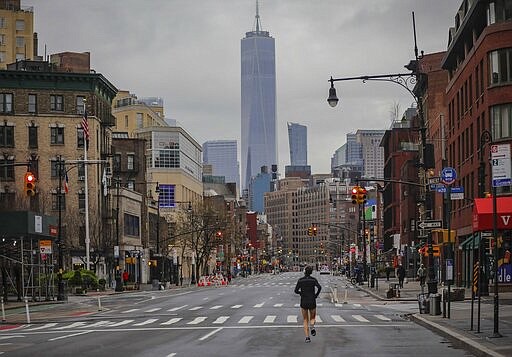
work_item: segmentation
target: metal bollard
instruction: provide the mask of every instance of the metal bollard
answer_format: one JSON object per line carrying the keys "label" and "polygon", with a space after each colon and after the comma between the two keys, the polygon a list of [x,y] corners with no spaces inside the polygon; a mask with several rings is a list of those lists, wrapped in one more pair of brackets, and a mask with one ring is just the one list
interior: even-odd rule
{"label": "metal bollard", "polygon": [[345,289],[344,300],[343,304],[347,304],[348,302],[348,284],[346,284]]}
{"label": "metal bollard", "polygon": [[5,311],[4,302],[4,298],[2,297],[0,297],[1,302],[2,318],[2,322],[5,322],[6,320]]}
{"label": "metal bollard", "polygon": [[101,298],[99,294],[99,289],[97,289],[98,297],[98,311],[102,311],[101,300]]}
{"label": "metal bollard", "polygon": [[26,316],[27,324],[30,324],[30,315],[28,303],[28,299],[29,298],[25,297],[25,302],[26,312]]}
{"label": "metal bollard", "polygon": [[334,299],[335,303],[338,303],[338,298],[337,294],[338,294],[337,288],[337,284],[335,284],[334,289]]}

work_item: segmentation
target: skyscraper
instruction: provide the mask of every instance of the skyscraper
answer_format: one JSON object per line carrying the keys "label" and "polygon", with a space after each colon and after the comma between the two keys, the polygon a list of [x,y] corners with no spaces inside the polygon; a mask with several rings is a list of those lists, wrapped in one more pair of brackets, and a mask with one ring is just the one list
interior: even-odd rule
{"label": "skyscraper", "polygon": [[224,176],[226,183],[231,182],[235,182],[239,190],[240,188],[239,164],[237,154],[237,140],[214,140],[212,141],[208,141],[203,144],[203,162],[206,164],[212,165],[212,174],[216,176]]}
{"label": "skyscraper", "polygon": [[290,154],[290,162],[291,166],[303,166],[307,165],[307,127],[303,125],[297,123],[293,123],[287,122],[288,131]]}
{"label": "skyscraper", "polygon": [[254,31],[246,32],[246,37],[241,40],[241,140],[242,184],[244,188],[248,188],[251,178],[259,173],[263,165],[268,167],[278,163],[277,150],[276,121],[276,87],[275,64],[275,40],[270,36],[268,31],[261,31],[258,3],[256,3],[256,23]]}

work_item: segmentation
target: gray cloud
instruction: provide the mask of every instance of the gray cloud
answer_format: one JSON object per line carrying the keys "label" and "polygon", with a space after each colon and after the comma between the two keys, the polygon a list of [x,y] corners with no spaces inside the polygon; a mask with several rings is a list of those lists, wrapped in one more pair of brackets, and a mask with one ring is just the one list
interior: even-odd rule
{"label": "gray cloud", "polygon": [[[93,69],[105,75],[119,89],[129,90],[139,96],[159,96],[164,98],[166,116],[177,119],[200,144],[208,139],[240,139],[240,39],[253,28],[255,1],[251,0],[109,0],[22,0],[25,6],[34,5],[35,31],[39,33],[40,53],[47,44],[47,54],[64,51],[90,51]],[[446,50],[448,31],[461,0],[316,0],[260,0],[260,13],[263,26],[276,40],[279,157],[281,170],[289,161],[286,122],[293,121],[308,125],[309,160],[314,173],[329,173],[330,158],[334,151],[345,142],[346,133],[360,129],[389,129],[389,109],[398,102],[403,110],[414,101],[402,88],[391,84],[350,82],[337,84],[340,106],[333,110],[326,103],[329,77],[404,72],[403,66],[414,56],[411,12],[415,11],[419,49],[426,53]]]}

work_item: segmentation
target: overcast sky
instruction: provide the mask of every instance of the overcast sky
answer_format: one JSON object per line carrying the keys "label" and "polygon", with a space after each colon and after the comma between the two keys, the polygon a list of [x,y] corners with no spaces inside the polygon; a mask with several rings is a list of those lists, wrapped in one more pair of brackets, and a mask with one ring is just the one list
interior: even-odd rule
{"label": "overcast sky", "polygon": [[[163,97],[166,117],[176,119],[201,144],[207,140],[236,139],[240,145],[240,40],[255,26],[255,0],[22,0],[22,6],[34,6],[35,30],[39,37],[39,55],[49,54],[66,51],[91,52],[91,68],[104,75],[119,89],[128,90],[140,97],[154,96]],[[407,72],[403,67],[415,56],[411,12],[415,11],[418,48],[426,53],[446,51],[449,27],[453,26],[455,13],[463,0],[260,0],[261,26],[276,39],[277,113],[278,141],[280,172],[290,163],[286,123],[290,121],[308,126],[308,160],[313,173],[330,173],[330,159],[337,148],[346,142],[346,134],[361,129],[388,129],[390,125],[390,110],[399,103],[401,113],[414,101],[404,89],[395,84],[370,82],[364,84],[358,81],[340,83],[336,85],[340,102],[336,108],[330,108],[326,102],[329,76],[339,77]]]}

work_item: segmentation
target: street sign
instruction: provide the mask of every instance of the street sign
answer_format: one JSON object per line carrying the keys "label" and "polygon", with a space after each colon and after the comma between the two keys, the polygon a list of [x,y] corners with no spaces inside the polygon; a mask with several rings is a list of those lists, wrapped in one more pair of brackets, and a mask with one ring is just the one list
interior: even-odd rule
{"label": "street sign", "polygon": [[40,240],[39,242],[40,250],[40,254],[51,254],[52,252],[52,241],[50,240]]}
{"label": "street sign", "polygon": [[431,220],[427,221],[420,221],[418,225],[419,228],[422,229],[427,229],[442,228],[442,220]]}
{"label": "street sign", "polygon": [[491,145],[491,153],[492,175],[492,186],[495,187],[508,186],[512,185],[511,153],[510,148],[510,144],[497,144],[495,145]]}
{"label": "street sign", "polygon": [[444,167],[441,173],[441,180],[444,184],[449,185],[453,184],[455,181],[457,177],[457,174],[455,169],[451,167]]}
{"label": "street sign", "polygon": [[436,184],[440,183],[440,177],[431,177],[429,178],[428,179],[428,183],[431,184]]}

